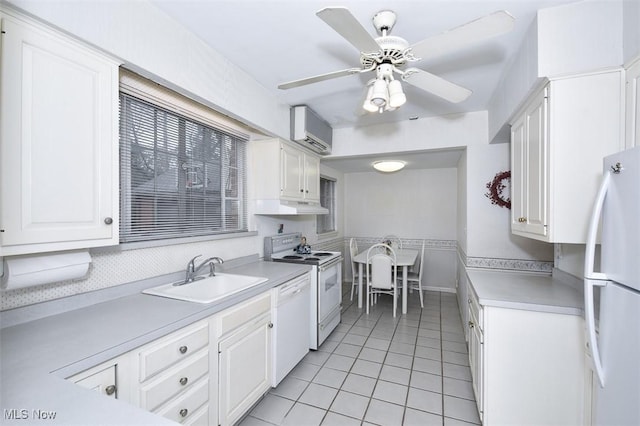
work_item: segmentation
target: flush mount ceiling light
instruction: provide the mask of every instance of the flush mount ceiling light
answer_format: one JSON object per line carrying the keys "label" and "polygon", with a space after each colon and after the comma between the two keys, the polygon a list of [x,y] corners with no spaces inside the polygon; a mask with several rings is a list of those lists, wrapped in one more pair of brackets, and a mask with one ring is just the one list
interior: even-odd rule
{"label": "flush mount ceiling light", "polygon": [[376,170],[387,173],[395,172],[402,169],[407,164],[403,161],[395,160],[383,160],[381,161],[377,161],[373,163],[373,166]]}

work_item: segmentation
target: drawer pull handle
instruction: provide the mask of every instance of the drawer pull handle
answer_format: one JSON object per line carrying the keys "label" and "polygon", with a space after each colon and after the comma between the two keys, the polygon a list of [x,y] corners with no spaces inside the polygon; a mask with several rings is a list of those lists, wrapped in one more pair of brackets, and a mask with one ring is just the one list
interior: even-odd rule
{"label": "drawer pull handle", "polygon": [[116,388],[117,389],[115,385],[110,385],[105,388],[105,393],[108,395],[112,395],[116,392]]}
{"label": "drawer pull handle", "polygon": [[182,354],[184,354],[188,351],[188,347],[186,346],[182,346],[179,348],[179,352]]}
{"label": "drawer pull handle", "polygon": [[188,414],[188,409],[184,408],[182,409],[181,409],[179,413],[181,417],[185,418]]}
{"label": "drawer pull handle", "polygon": [[188,383],[188,379],[187,377],[183,377],[179,379],[179,383],[183,386],[187,384]]}

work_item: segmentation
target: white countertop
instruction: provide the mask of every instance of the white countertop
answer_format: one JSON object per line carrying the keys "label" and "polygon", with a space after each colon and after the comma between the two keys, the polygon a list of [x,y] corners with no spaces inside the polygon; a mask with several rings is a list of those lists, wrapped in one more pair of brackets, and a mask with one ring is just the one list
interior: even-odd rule
{"label": "white countertop", "polygon": [[[225,272],[268,277],[268,281],[255,287],[212,304],[201,304],[141,294],[138,286],[133,294],[0,329],[0,407],[3,411],[1,424],[50,424],[79,425],[99,424],[104,425],[144,424],[157,425],[175,423],[121,401],[107,398],[69,382],[66,378],[139,347],[147,343],[292,279],[310,270],[308,265],[257,261],[231,269],[219,268]],[[7,420],[4,410],[28,410],[28,419]],[[52,411],[56,413],[55,419],[39,420],[33,418],[33,410]],[[170,282],[172,278],[163,277],[146,281],[146,288]]]}
{"label": "white countertop", "polygon": [[583,296],[581,292],[556,277],[526,273],[508,272],[485,270],[467,269],[467,275],[480,304],[484,306],[488,306],[564,314],[583,316]]}

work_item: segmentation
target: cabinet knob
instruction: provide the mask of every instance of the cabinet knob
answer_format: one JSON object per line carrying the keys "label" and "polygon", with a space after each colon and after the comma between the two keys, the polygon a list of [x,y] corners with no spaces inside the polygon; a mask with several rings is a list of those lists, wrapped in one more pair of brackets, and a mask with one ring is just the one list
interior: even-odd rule
{"label": "cabinet knob", "polygon": [[470,328],[474,328],[474,323],[471,321],[469,321],[468,324]]}
{"label": "cabinet knob", "polygon": [[108,225],[111,225],[113,223],[113,219],[111,217],[107,217],[104,219],[104,223]]}
{"label": "cabinet knob", "polygon": [[179,352],[182,354],[184,354],[188,351],[188,347],[186,346],[182,346],[179,348]]}
{"label": "cabinet knob", "polygon": [[273,326],[273,323],[270,322],[268,325],[268,328],[273,328],[274,324]]}
{"label": "cabinet knob", "polygon": [[188,379],[187,377],[183,377],[179,379],[179,383],[183,386],[184,386],[188,383]]}
{"label": "cabinet knob", "polygon": [[523,223],[527,221],[526,217],[520,217],[519,219],[518,217],[518,222]]}
{"label": "cabinet knob", "polygon": [[116,388],[117,389],[115,385],[110,385],[105,388],[105,393],[108,395],[112,395],[116,392]]}
{"label": "cabinet knob", "polygon": [[300,189],[300,192],[302,193],[305,191],[302,189]]}
{"label": "cabinet knob", "polygon": [[184,408],[179,411],[180,416],[184,418],[185,417],[188,415],[188,409]]}

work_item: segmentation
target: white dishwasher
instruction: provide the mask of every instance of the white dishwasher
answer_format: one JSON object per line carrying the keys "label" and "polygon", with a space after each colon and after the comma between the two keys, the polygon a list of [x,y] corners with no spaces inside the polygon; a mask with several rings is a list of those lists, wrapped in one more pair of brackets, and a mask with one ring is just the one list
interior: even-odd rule
{"label": "white dishwasher", "polygon": [[302,359],[309,352],[310,330],[310,276],[308,273],[287,283],[273,289],[272,321],[274,325],[272,351],[272,386],[276,387],[286,376]]}

